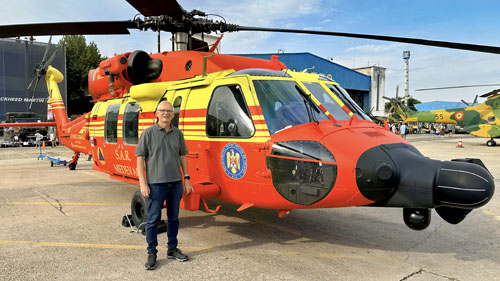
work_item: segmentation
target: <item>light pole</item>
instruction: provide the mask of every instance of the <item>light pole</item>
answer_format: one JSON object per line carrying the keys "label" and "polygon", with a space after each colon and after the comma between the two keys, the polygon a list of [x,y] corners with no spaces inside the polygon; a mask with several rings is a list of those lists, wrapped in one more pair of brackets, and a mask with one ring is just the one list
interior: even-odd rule
{"label": "light pole", "polygon": [[405,62],[405,92],[404,96],[406,99],[406,105],[408,106],[409,87],[409,65],[410,51],[403,51],[403,59]]}

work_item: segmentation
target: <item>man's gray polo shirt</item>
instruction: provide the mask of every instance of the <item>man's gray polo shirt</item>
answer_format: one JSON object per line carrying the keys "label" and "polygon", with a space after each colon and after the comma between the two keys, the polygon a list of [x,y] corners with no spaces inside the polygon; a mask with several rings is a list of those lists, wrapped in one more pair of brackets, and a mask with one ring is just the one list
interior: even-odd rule
{"label": "man's gray polo shirt", "polygon": [[181,166],[179,157],[188,153],[183,134],[179,129],[173,126],[167,131],[157,124],[156,124],[143,131],[135,152],[135,156],[142,156],[145,158],[146,168],[147,183],[162,183],[178,181],[182,180]]}

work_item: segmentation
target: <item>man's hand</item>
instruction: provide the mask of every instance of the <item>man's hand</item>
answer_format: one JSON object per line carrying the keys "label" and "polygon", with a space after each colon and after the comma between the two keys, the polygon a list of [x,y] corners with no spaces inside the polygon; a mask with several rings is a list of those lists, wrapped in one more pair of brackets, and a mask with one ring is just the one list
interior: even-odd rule
{"label": "man's hand", "polygon": [[141,184],[140,187],[141,194],[146,198],[148,198],[150,194],[150,189],[148,185],[146,184]]}
{"label": "man's hand", "polygon": [[186,195],[187,195],[194,191],[194,190],[190,182],[190,180],[186,179],[184,181],[183,190]]}
{"label": "man's hand", "polygon": [[141,194],[146,198],[148,198],[150,194],[150,189],[147,183],[145,175],[145,161],[143,156],[138,156],[137,159],[137,166],[138,174],[140,189]]}

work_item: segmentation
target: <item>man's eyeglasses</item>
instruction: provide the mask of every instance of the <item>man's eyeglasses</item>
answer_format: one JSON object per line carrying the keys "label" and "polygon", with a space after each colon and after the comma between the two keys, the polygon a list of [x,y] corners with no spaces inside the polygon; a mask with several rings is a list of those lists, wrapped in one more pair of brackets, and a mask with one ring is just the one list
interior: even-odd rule
{"label": "man's eyeglasses", "polygon": [[172,113],[175,111],[171,110],[168,110],[158,109],[157,112],[162,113]]}

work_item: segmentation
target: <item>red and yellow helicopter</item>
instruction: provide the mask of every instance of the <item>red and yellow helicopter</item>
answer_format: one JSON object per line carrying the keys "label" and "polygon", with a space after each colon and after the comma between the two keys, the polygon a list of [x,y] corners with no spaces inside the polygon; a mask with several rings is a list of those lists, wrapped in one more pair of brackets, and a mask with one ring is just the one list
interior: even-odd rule
{"label": "red and yellow helicopter", "polygon": [[[93,155],[94,169],[108,174],[114,179],[138,183],[135,148],[142,131],[156,122],[155,110],[161,100],[169,100],[175,108],[174,124],[184,133],[189,150],[188,161],[194,192],[182,199],[182,207],[188,210],[198,210],[200,202],[210,211],[206,202],[211,199],[239,205],[239,211],[252,207],[278,209],[280,217],[295,209],[330,208],[354,206],[393,207],[403,208],[403,219],[411,229],[423,230],[430,224],[430,211],[433,207],[443,219],[452,224],[460,223],[472,209],[485,205],[494,195],[494,180],[480,159],[456,159],[449,161],[437,161],[425,157],[415,148],[399,137],[373,123],[339,84],[325,76],[291,71],[275,55],[269,60],[264,60],[213,53],[214,47],[192,37],[196,33],[247,31],[287,32],[361,38],[419,44],[500,54],[500,47],[374,35],[240,26],[207,19],[205,13],[195,10],[187,13],[175,0],[163,1],[126,0],[145,16],[123,21],[53,23],[0,26],[0,38],[26,35],[127,34],[129,29],[168,31],[174,34],[176,51],[151,54],[141,51],[127,52],[102,61],[97,68],[89,71],[89,89],[95,103],[93,110],[69,122],[58,87],[64,76],[55,68],[48,66],[44,70],[49,96],[49,105],[56,121],[42,125],[56,124],[59,142],[76,152],[68,167],[75,170],[80,153]],[[132,200],[132,214],[136,226],[145,220],[145,201],[137,191]]]}

